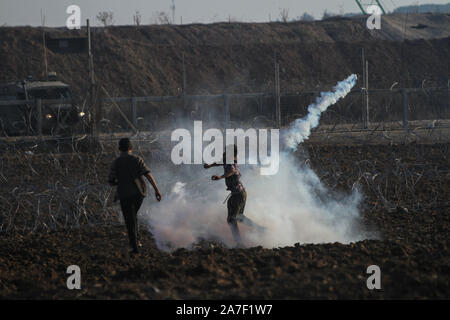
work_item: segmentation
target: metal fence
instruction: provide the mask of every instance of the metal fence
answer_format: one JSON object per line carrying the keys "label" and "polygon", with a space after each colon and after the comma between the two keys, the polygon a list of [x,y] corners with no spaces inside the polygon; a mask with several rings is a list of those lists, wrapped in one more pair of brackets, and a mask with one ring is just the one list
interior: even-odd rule
{"label": "metal fence", "polygon": [[[99,133],[129,132],[133,130],[144,131],[155,131],[172,129],[185,126],[187,121],[201,120],[209,126],[219,128],[272,127],[285,126],[295,119],[303,117],[307,114],[307,107],[320,95],[320,91],[304,91],[295,93],[280,93],[280,120],[276,115],[276,93],[270,93],[162,96],[140,97],[111,97],[100,99],[98,105],[97,129]],[[369,114],[367,115],[364,97],[365,91],[360,89],[351,91],[347,96],[328,109],[322,116],[321,125],[359,124],[368,127],[368,123],[396,122],[401,121],[404,127],[408,127],[408,121],[417,120],[450,119],[450,103],[449,88],[401,88],[397,89],[369,89]],[[0,101],[0,108],[13,105],[26,104],[34,108],[37,127],[33,134],[42,135],[42,105],[50,101],[36,99],[25,101]],[[93,117],[86,116],[83,124],[77,125],[75,133],[89,133],[87,122]]]}
{"label": "metal fence", "polygon": [[[305,91],[296,93],[280,93],[280,99],[281,119],[278,125],[276,114],[276,93],[262,93],[176,96],[146,97],[124,97],[105,99],[102,105],[102,117],[101,124],[103,132],[126,131],[131,128],[117,111],[119,107],[133,125],[140,131],[155,131],[180,127],[187,121],[200,120],[218,128],[239,127],[286,126],[292,121],[307,115],[307,108],[320,95],[320,91]],[[370,100],[368,116],[363,98],[365,92],[361,90],[353,90],[344,98],[331,107],[322,115],[321,124],[335,125],[344,124],[361,124],[366,127],[371,123],[394,122],[401,121],[404,127],[408,127],[408,121],[417,120],[450,119],[450,101],[448,88],[430,88],[426,89],[406,88],[398,89],[373,89],[368,92]]]}

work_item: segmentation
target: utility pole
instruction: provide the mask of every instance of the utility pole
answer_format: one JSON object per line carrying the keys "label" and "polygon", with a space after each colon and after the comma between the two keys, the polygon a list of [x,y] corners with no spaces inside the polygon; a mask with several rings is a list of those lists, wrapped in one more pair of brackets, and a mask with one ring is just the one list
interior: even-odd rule
{"label": "utility pole", "polygon": [[369,72],[368,67],[368,62],[366,59],[366,69],[365,74],[366,78],[365,83],[366,81],[366,128],[369,128],[369,124],[370,120],[369,115],[369,89],[368,76]]}
{"label": "utility pole", "polygon": [[97,109],[95,105],[94,97],[95,87],[95,81],[94,72],[93,59],[91,43],[91,35],[90,28],[89,19],[87,19],[87,25],[88,47],[88,63],[89,73],[90,93],[90,97],[89,102],[90,100],[91,120],[91,132],[92,136],[96,136],[97,134],[97,130],[96,126],[97,122]]}
{"label": "utility pole", "polygon": [[359,0],[355,0],[358,6],[362,12],[363,14],[367,14],[360,2]]}
{"label": "utility pole", "polygon": [[229,98],[227,94],[225,94],[223,95],[224,103],[224,129],[225,133],[227,128],[228,129],[230,125],[230,117],[229,102]]}
{"label": "utility pole", "polygon": [[376,0],[376,2],[379,7],[382,11],[383,14],[386,14],[386,11],[385,10],[379,1],[380,0]]}
{"label": "utility pole", "polygon": [[[364,10],[364,8],[362,4],[361,5],[361,0],[355,0],[355,1],[363,14],[366,15],[368,14],[366,10]],[[381,4],[379,0],[375,0],[375,1],[377,4],[377,5],[381,10],[383,14],[386,14],[386,12],[384,8]]]}
{"label": "utility pole", "polygon": [[44,52],[44,56],[45,72],[45,80],[48,81],[48,65],[47,61],[46,44],[45,35],[45,31],[43,28],[43,40]]}
{"label": "utility pole", "polygon": [[175,17],[175,0],[172,0],[171,10],[172,12],[172,23],[175,24],[176,24]]}
{"label": "utility pole", "polygon": [[42,8],[41,10],[41,16],[42,28],[43,34],[42,32],[43,40],[44,57],[45,73],[45,80],[48,81],[48,68],[47,55],[46,48],[45,29],[45,14],[43,17],[42,12]]}
{"label": "utility pole", "polygon": [[185,60],[184,51],[182,54],[182,59],[183,77],[183,103],[184,111],[186,111],[186,105],[187,107],[186,98],[186,73],[185,64]]}
{"label": "utility pole", "polygon": [[274,54],[275,74],[275,90],[276,110],[276,122],[277,128],[281,128],[281,120],[280,99],[280,89],[279,70],[279,66],[277,53],[276,49]]}
{"label": "utility pole", "polygon": [[364,128],[368,128],[368,83],[367,78],[368,80],[367,73],[367,67],[366,63],[365,56],[364,48],[362,48],[362,74],[363,74],[362,78],[363,82],[362,93],[362,110],[363,124]]}
{"label": "utility pole", "polygon": [[42,141],[42,103],[40,98],[36,99],[35,100],[35,104],[37,111],[37,129],[40,141],[41,139]]}

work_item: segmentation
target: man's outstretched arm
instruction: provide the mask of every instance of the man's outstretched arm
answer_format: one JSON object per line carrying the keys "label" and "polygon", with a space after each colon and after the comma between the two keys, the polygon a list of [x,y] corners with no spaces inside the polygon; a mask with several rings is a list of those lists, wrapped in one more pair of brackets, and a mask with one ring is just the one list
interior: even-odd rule
{"label": "man's outstretched arm", "polygon": [[210,178],[213,180],[219,180],[225,178],[227,178],[235,174],[236,173],[236,169],[234,168],[230,169],[232,170],[227,170],[224,175],[218,176],[219,175],[214,175]]}
{"label": "man's outstretched arm", "polygon": [[151,172],[146,172],[148,173],[144,175],[152,186],[155,192],[155,196],[158,201],[161,201],[162,196],[158,188],[155,180]]}
{"label": "man's outstretched arm", "polygon": [[211,168],[212,167],[221,166],[224,164],[213,163],[211,164],[204,164],[204,168],[207,169]]}

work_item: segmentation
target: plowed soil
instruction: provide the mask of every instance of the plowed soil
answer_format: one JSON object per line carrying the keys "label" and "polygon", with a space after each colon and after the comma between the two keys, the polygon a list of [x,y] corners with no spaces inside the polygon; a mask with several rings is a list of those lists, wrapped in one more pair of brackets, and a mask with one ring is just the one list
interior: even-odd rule
{"label": "plowed soil", "polygon": [[[52,181],[59,179],[62,186],[51,190],[64,190],[71,182],[60,177],[72,176],[74,185],[87,181],[91,185],[86,206],[90,210],[88,215],[98,215],[96,220],[79,221],[77,226],[52,223],[43,216],[39,217],[47,226],[36,226],[35,231],[22,225],[36,220],[32,205],[19,205],[16,226],[2,232],[0,236],[0,298],[58,299],[101,298],[163,299],[168,298],[244,298],[248,299],[265,298],[285,299],[296,298],[361,298],[366,299],[419,298],[450,298],[449,219],[449,193],[450,187],[449,144],[431,145],[355,146],[326,146],[309,144],[298,152],[308,155],[314,168],[324,182],[333,190],[346,190],[358,179],[362,185],[365,198],[362,214],[365,227],[379,232],[380,240],[368,240],[345,245],[340,243],[318,244],[297,244],[288,247],[268,249],[260,247],[236,249],[223,247],[220,243],[200,242],[190,249],[179,249],[170,253],[158,251],[151,233],[141,227],[141,239],[144,245],[140,256],[130,256],[127,251],[127,238],[124,226],[111,218],[114,214],[111,208],[109,224],[101,217],[104,211],[99,200],[91,199],[107,173],[109,163],[115,156],[111,153],[90,156],[83,154],[84,160],[98,157],[95,168],[99,178],[80,169],[81,163],[69,155],[61,156],[58,168],[49,154],[35,155],[32,164],[36,173],[30,172],[28,163],[2,157],[2,227],[6,222],[9,203],[14,208],[21,199],[33,199],[18,195],[32,188],[44,197],[43,191],[50,188]],[[66,286],[66,267],[74,264],[81,267],[81,290],[68,290]],[[366,270],[369,265],[378,265],[381,270],[381,290],[369,290],[366,285],[367,276]]]}

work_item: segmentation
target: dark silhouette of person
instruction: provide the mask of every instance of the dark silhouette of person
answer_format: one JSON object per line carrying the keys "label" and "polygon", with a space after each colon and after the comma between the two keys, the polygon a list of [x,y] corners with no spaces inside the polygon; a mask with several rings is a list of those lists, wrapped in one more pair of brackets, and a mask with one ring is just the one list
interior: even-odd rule
{"label": "dark silhouette of person", "polygon": [[138,230],[137,215],[146,194],[146,185],[143,178],[144,176],[154,188],[156,200],[160,201],[162,196],[150,171],[141,157],[132,154],[132,146],[131,142],[128,138],[124,138],[119,141],[119,149],[121,152],[120,156],[113,161],[109,175],[109,183],[114,186],[117,186],[117,196],[120,200],[120,203],[127,230],[132,253],[138,253],[138,247],[143,246],[138,240]]}
{"label": "dark silhouette of person", "polygon": [[244,215],[244,211],[247,198],[247,193],[242,183],[240,171],[237,162],[237,146],[234,144],[233,151],[229,150],[229,152],[233,152],[233,163],[226,163],[226,152],[223,153],[223,164],[214,163],[212,164],[204,164],[204,168],[206,169],[217,166],[223,166],[224,170],[224,174],[220,176],[216,175],[212,175],[211,179],[216,181],[224,178],[227,188],[231,193],[228,198],[227,204],[228,214],[227,220],[235,240],[238,246],[243,246],[238,226],[238,222],[241,222],[247,225],[255,228],[259,231],[264,231],[265,228],[258,225]]}

